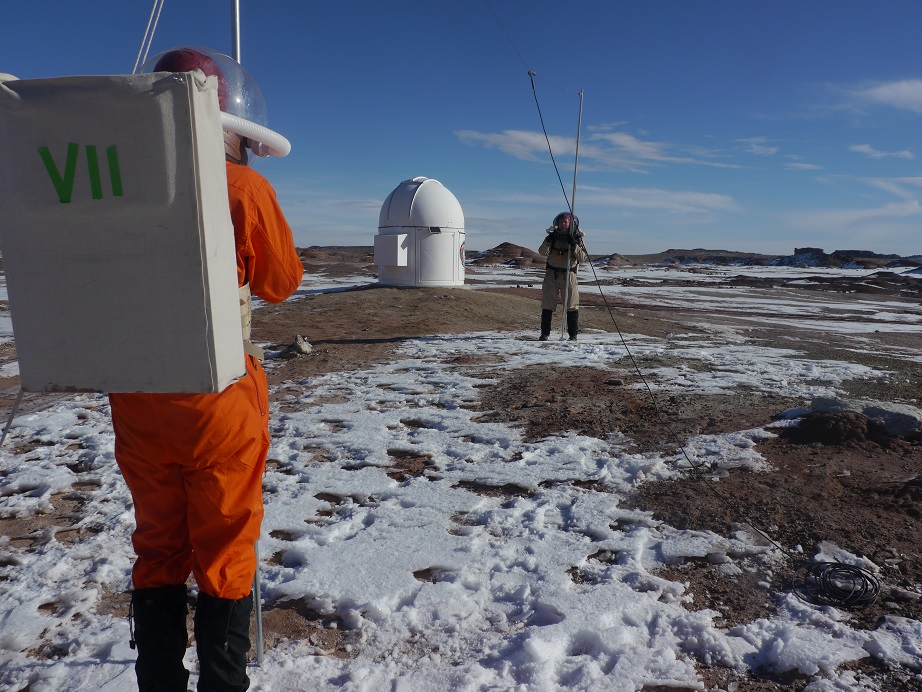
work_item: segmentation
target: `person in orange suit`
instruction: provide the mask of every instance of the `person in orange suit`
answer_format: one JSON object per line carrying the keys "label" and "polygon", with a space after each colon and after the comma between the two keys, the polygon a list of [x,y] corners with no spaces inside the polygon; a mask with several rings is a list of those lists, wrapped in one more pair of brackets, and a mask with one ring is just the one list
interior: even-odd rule
{"label": "person in orange suit", "polygon": [[[216,394],[116,393],[109,394],[115,437],[115,457],[133,497],[136,522],[133,544],[138,557],[133,568],[132,621],[138,656],[135,668],[140,690],[186,690],[189,676],[183,662],[188,637],[186,629],[187,597],[185,582],[192,573],[199,590],[195,608],[194,633],[200,668],[199,690],[247,690],[250,684],[246,671],[253,583],[257,565],[255,549],[263,518],[262,481],[269,444],[267,379],[259,361],[247,348],[246,375]],[[282,302],[299,288],[303,271],[290,228],[276,200],[275,192],[263,176],[247,166],[247,141],[236,133],[224,130],[229,203],[235,238],[238,284],[269,303]],[[201,49],[174,49],[157,58],[153,71],[185,72],[197,69],[218,77],[221,109],[235,101],[234,86],[250,78],[233,59]],[[252,82],[245,100],[256,99]]]}

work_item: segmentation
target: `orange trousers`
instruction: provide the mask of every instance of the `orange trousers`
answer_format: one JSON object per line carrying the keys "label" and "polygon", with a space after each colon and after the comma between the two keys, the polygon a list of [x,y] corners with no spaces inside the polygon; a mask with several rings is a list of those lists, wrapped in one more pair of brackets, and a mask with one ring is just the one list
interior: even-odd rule
{"label": "orange trousers", "polygon": [[137,526],[132,538],[137,557],[133,570],[133,586],[137,589],[184,583],[192,572],[201,591],[218,598],[238,600],[249,595],[256,569],[255,543],[259,537],[263,515],[262,481],[269,444],[268,421],[268,390],[265,374],[255,357],[247,356],[247,375],[217,394],[110,394],[117,463],[132,494]]}

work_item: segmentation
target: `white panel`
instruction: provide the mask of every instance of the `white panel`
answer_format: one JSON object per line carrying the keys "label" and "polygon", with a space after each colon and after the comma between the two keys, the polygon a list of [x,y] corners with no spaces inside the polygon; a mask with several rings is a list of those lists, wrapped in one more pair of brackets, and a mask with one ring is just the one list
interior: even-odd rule
{"label": "white panel", "polygon": [[22,384],[29,391],[89,390],[94,391],[216,392],[244,373],[232,229],[228,206],[225,168],[215,80],[161,73],[129,76],[79,77],[9,82],[0,85],[0,175],[3,255]]}
{"label": "white panel", "polygon": [[421,229],[417,236],[417,248],[419,285],[453,285],[456,281],[457,273],[458,255],[456,249],[456,236],[454,232],[445,231],[437,233],[431,233]]}
{"label": "white panel", "polygon": [[374,237],[374,263],[379,266],[398,267],[404,267],[408,266],[408,247],[407,234],[403,233],[399,234],[380,234]]}

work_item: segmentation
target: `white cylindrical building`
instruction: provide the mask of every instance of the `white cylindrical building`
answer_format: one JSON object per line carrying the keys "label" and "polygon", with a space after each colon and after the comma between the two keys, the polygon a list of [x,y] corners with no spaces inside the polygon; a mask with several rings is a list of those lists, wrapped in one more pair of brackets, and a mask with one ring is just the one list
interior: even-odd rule
{"label": "white cylindrical building", "polygon": [[378,268],[379,284],[397,286],[459,286],[464,284],[465,235],[463,210],[453,194],[438,181],[423,176],[404,181],[389,194],[380,211],[378,233],[374,242],[374,260]]}

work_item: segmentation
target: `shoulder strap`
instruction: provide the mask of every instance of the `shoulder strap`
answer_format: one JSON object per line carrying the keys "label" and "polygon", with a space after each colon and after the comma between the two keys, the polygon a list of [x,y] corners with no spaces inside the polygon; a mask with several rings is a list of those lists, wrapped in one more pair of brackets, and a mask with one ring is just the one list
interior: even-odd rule
{"label": "shoulder strap", "polygon": [[250,340],[252,324],[252,302],[249,284],[246,283],[239,288],[240,312],[243,337],[244,352],[255,357],[260,360],[264,360],[264,350],[253,344]]}

